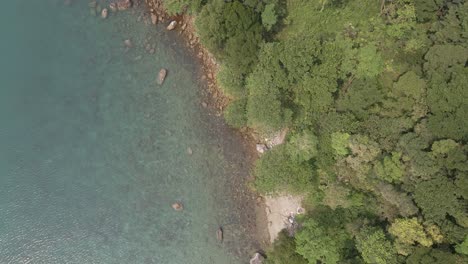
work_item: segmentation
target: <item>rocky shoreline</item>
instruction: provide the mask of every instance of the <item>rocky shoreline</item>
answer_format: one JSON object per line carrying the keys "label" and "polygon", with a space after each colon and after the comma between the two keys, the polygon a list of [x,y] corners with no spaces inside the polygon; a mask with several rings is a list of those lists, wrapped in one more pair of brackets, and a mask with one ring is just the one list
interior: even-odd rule
{"label": "rocky shoreline", "polygon": [[[161,0],[115,0],[110,2],[95,0],[88,3],[94,16],[100,15],[102,19],[106,19],[108,15],[135,7],[145,8],[149,12],[140,13],[137,20],[149,25],[161,25],[169,31],[177,32],[180,36],[184,46],[191,52],[201,66],[198,78],[202,88],[202,99],[201,106],[217,119],[222,119],[223,111],[231,99],[223,94],[215,79],[219,69],[219,64],[211,53],[201,45],[200,40],[196,33],[195,24],[195,17],[185,14],[172,16],[167,13]],[[270,244],[270,238],[268,228],[268,222],[265,199],[249,189],[246,184],[248,180],[240,175],[233,175],[229,182],[236,211],[243,212],[239,217],[243,232],[253,241],[248,242],[257,250],[248,253],[257,261],[261,259],[261,255],[255,253],[260,252]],[[248,162],[245,174],[249,174],[250,168],[259,154],[256,149],[257,143],[264,141],[250,129],[243,129],[236,132],[236,139],[225,139],[233,148],[234,141],[242,140],[244,159]],[[147,38],[143,44],[145,51],[150,54],[154,53],[155,48]],[[161,85],[167,73],[167,69],[159,69],[157,84]],[[126,49],[130,49],[135,45],[128,39],[123,42]],[[221,128],[218,133],[222,136],[231,134]],[[241,162],[234,157],[230,157],[234,161]],[[173,204],[174,210],[180,210],[181,206],[176,209]],[[226,156],[234,156],[231,152]],[[66,4],[71,0],[65,0]],[[265,146],[269,146],[268,141]],[[241,252],[232,252],[236,254]]]}
{"label": "rocky shoreline", "polygon": [[[205,84],[206,90],[204,92],[205,101],[201,102],[204,108],[209,108],[214,111],[216,116],[221,117],[224,109],[230,103],[230,98],[224,95],[217,83],[216,76],[219,70],[219,64],[211,53],[201,44],[195,28],[195,17],[185,14],[172,16],[168,15],[161,0],[145,0],[149,10],[152,24],[162,23],[169,30],[177,31],[182,37],[184,44],[199,60],[201,67],[201,72],[199,76],[199,81]],[[271,240],[268,228],[268,220],[265,199],[257,194],[247,190],[251,194],[245,195],[246,188],[245,183],[246,182],[233,182],[237,190],[235,194],[238,199],[237,202],[244,207],[244,203],[255,204],[255,219],[246,219],[245,227],[245,231],[255,235],[256,242],[260,247],[257,252],[252,253],[251,263],[261,263],[262,255],[258,251],[263,252],[263,249],[269,245]],[[246,156],[249,157],[249,162],[251,166],[258,156],[256,148],[256,142],[259,142],[259,137],[253,130],[245,128],[239,131],[249,152]]]}

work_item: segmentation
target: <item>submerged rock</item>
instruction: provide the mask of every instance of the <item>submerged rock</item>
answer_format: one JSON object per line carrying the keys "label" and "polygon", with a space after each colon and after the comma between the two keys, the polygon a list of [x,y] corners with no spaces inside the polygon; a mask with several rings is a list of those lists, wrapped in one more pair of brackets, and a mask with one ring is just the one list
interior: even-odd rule
{"label": "submerged rock", "polygon": [[118,10],[118,8],[116,3],[110,3],[109,5],[109,9],[113,12],[119,11]]}
{"label": "submerged rock", "polygon": [[133,46],[133,44],[130,39],[126,39],[125,41],[124,39],[124,44],[126,48],[132,48]]}
{"label": "submerged rock", "polygon": [[121,0],[117,2],[117,9],[121,11],[129,9],[132,5],[132,1],[130,0]]}
{"label": "submerged rock", "polygon": [[106,19],[108,15],[108,9],[106,8],[104,8],[101,13],[101,17],[104,19]]}
{"label": "submerged rock", "polygon": [[163,68],[159,71],[158,75],[158,79],[157,81],[159,85],[162,85],[165,79],[167,74],[167,70]]}
{"label": "submerged rock", "polygon": [[221,226],[217,229],[216,234],[217,239],[219,242],[223,242],[223,230]]}
{"label": "submerged rock", "polygon": [[169,25],[167,26],[167,30],[170,30],[168,31],[175,29],[175,28],[177,25],[177,21],[171,21]]}
{"label": "submerged rock", "polygon": [[257,254],[256,252],[252,258],[251,258],[249,263],[252,264],[262,264],[264,259],[264,258],[261,254],[257,252]]}
{"label": "submerged rock", "polygon": [[158,21],[158,17],[154,14],[151,14],[151,21],[153,25],[156,25]]}
{"label": "submerged rock", "polygon": [[171,207],[176,211],[182,211],[184,209],[183,204],[179,202],[176,202],[172,204]]}

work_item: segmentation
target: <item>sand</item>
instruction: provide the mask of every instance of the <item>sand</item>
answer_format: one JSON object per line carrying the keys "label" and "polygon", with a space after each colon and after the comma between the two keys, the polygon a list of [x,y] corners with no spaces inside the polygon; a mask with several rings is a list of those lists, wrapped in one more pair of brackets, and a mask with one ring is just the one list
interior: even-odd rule
{"label": "sand", "polygon": [[273,242],[277,237],[281,230],[288,226],[288,217],[292,215],[297,215],[298,210],[301,206],[303,198],[302,196],[284,195],[277,196],[265,196],[265,208],[268,221],[268,229],[270,237],[270,242]]}

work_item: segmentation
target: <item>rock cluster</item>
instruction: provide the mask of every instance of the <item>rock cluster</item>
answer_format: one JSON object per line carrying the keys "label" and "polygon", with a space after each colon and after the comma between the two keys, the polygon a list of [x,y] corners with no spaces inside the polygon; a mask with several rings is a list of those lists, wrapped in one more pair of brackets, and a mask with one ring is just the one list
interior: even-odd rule
{"label": "rock cluster", "polygon": [[126,10],[130,8],[133,4],[131,0],[120,0],[115,2],[111,2],[108,7],[109,8],[104,8],[95,0],[91,0],[93,1],[88,2],[88,7],[90,8],[90,12],[94,17],[98,14],[100,14],[103,19],[107,18],[109,14],[109,10],[113,12]]}

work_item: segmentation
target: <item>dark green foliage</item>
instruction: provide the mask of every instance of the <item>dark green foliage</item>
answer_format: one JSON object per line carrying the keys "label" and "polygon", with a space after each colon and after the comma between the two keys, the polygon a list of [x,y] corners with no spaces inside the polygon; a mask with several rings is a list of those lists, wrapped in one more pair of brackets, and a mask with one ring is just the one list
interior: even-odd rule
{"label": "dark green foliage", "polygon": [[265,135],[289,127],[287,142],[262,155],[254,167],[256,189],[262,193],[289,192],[299,193],[305,196],[312,214],[303,217],[303,226],[294,240],[283,235],[275,244],[268,263],[465,263],[468,226],[468,157],[468,0],[322,0],[318,1],[300,0],[222,0],[200,1],[166,0],[180,6],[195,7],[204,4],[196,23],[202,43],[212,51],[222,64],[218,79],[223,91],[234,100],[225,111],[226,122],[235,127],[248,126]]}
{"label": "dark green foliage", "polygon": [[268,257],[265,263],[268,264],[282,264],[286,263],[291,264],[308,264],[307,260],[302,257],[301,255],[296,252],[296,243],[294,238],[289,236],[286,231],[282,231],[277,238],[273,244],[272,250],[267,253]]}
{"label": "dark green foliage", "polygon": [[465,198],[460,191],[461,191],[451,180],[447,179],[441,175],[438,175],[437,177],[428,181],[422,182],[417,185],[414,196],[415,197],[415,201],[421,209],[426,219],[431,220],[437,223],[443,223],[448,216],[454,217],[458,225],[468,227],[468,216],[466,211],[467,205]]}
{"label": "dark green foliage", "polygon": [[280,46],[276,44],[267,44],[262,47],[260,55],[260,60],[251,75],[247,80],[247,87],[249,91],[249,99],[247,108],[248,122],[250,126],[260,128],[280,128],[288,123],[291,117],[291,113],[285,104],[282,99],[285,87],[288,85],[286,72],[282,67],[278,55],[281,50]]}
{"label": "dark green foliage", "polygon": [[221,0],[213,0],[203,7],[196,22],[197,31],[203,44],[218,57],[230,63],[232,67],[237,67],[243,73],[247,73],[255,61],[259,43],[262,39],[261,35],[262,31],[259,15],[252,10],[246,7],[240,1],[225,2]]}
{"label": "dark green foliage", "polygon": [[420,247],[415,250],[415,251],[407,260],[407,264],[445,264],[449,263],[458,264],[462,264],[467,262],[468,258],[450,252],[445,250],[436,249]]}
{"label": "dark green foliage", "polygon": [[374,107],[384,99],[385,92],[376,78],[370,79],[357,79],[352,82],[344,93],[337,101],[337,109],[340,111],[349,111],[353,113],[356,117],[360,119],[364,119],[368,117]]}

